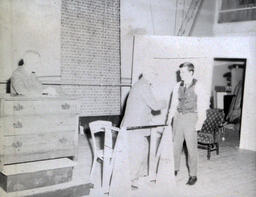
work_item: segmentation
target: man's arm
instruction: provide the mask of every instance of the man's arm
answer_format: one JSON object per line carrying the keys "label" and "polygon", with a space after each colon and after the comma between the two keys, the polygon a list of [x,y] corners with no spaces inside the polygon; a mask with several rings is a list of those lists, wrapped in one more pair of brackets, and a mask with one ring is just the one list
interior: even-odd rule
{"label": "man's arm", "polygon": [[197,83],[195,88],[195,92],[197,95],[197,105],[198,119],[196,125],[196,130],[201,130],[201,129],[206,118],[206,112],[209,107],[210,97],[205,90],[205,88],[202,84],[198,83]]}
{"label": "man's arm", "polygon": [[169,111],[168,112],[168,117],[167,124],[170,125],[173,117],[174,117],[175,114],[177,110],[178,102],[178,88],[179,90],[180,83],[177,83],[174,87],[172,93],[172,97],[170,102],[171,102]]}

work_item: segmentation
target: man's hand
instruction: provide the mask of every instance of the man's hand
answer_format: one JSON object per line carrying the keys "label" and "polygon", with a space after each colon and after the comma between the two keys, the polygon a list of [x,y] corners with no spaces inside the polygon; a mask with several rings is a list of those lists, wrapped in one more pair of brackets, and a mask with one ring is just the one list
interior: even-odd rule
{"label": "man's hand", "polygon": [[203,125],[197,122],[195,128],[196,132],[197,131],[201,130],[202,126]]}

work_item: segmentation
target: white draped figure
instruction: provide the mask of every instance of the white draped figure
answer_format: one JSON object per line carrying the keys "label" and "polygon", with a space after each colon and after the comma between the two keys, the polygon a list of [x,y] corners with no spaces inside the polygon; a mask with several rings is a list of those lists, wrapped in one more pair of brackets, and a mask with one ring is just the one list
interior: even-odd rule
{"label": "white draped figure", "polygon": [[[138,81],[134,84],[130,91],[127,101],[125,113],[120,127],[142,126],[151,125],[151,110],[160,110],[166,107],[166,101],[157,101],[154,96],[151,89],[151,83],[155,76],[155,74],[149,71],[144,73],[140,76]],[[129,131],[129,152],[130,168],[130,172],[131,180],[135,183],[138,178],[145,175],[147,168],[147,160],[149,152],[149,144],[144,134],[145,134],[144,129],[134,130]]]}

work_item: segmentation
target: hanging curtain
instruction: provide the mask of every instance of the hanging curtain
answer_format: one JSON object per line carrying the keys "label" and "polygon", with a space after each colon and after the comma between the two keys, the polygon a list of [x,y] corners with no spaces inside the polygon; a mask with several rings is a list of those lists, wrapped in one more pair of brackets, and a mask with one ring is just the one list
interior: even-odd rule
{"label": "hanging curtain", "polygon": [[240,121],[241,115],[242,99],[243,87],[243,83],[241,79],[235,88],[234,91],[234,95],[235,95],[232,100],[230,107],[229,112],[227,116],[227,120],[230,122]]}

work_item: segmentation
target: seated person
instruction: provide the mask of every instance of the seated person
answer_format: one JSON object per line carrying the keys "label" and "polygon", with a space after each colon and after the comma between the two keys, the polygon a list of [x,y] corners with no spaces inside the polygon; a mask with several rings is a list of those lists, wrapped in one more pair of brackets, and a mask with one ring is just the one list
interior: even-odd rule
{"label": "seated person", "polygon": [[[40,66],[40,57],[39,53],[33,51],[29,51],[28,53],[27,51],[23,59],[21,59],[18,63],[18,68],[12,73],[11,80],[11,95],[16,96],[14,95],[33,96],[39,96],[43,94],[43,93],[47,94],[47,89],[43,89],[43,86],[41,82],[37,78],[33,69],[37,66]],[[53,95],[56,91],[51,91]]]}
{"label": "seated person", "polygon": [[[135,83],[131,89],[128,97],[127,102],[125,113],[120,127],[142,126],[146,126],[151,124],[151,110],[160,110],[166,107],[166,101],[157,101],[154,96],[151,89],[151,82],[156,76],[153,71],[149,71],[144,73],[140,76],[139,80]],[[132,185],[138,187],[138,178],[144,176],[147,169],[147,160],[149,152],[149,144],[146,138],[143,134],[148,129],[140,129],[138,130],[131,130],[129,136],[129,155],[130,173]]]}

